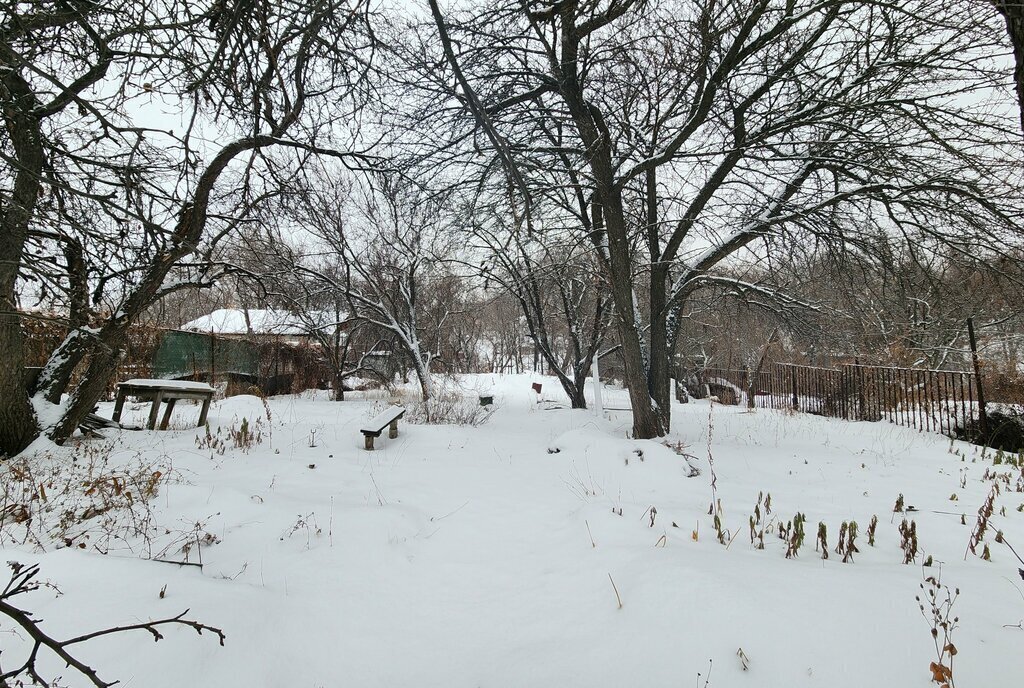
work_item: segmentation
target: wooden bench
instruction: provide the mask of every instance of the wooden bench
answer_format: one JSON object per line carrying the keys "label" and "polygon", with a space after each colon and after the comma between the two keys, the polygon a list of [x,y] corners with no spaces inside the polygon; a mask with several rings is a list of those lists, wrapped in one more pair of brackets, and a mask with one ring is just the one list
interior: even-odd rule
{"label": "wooden bench", "polygon": [[171,380],[149,379],[133,379],[119,384],[112,420],[119,423],[126,396],[133,396],[152,403],[147,426],[151,430],[155,430],[161,402],[166,402],[167,406],[160,426],[160,430],[167,430],[174,406],[178,400],[190,399],[203,401],[198,424],[199,428],[206,424],[209,407],[215,392],[214,388],[204,383]]}
{"label": "wooden bench", "polygon": [[398,420],[404,416],[405,408],[398,406],[393,406],[369,420],[361,431],[364,436],[364,449],[370,451],[374,450],[374,439],[380,436],[385,427],[389,427],[388,439],[395,439],[398,435]]}

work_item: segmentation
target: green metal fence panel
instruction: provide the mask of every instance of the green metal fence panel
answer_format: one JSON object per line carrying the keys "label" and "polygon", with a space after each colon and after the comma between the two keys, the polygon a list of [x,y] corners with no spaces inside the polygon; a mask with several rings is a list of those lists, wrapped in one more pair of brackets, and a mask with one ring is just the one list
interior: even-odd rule
{"label": "green metal fence panel", "polygon": [[212,336],[208,334],[180,331],[166,331],[162,337],[153,359],[153,376],[164,379],[229,374],[237,374],[255,377],[259,375],[259,356],[257,346],[245,340]]}

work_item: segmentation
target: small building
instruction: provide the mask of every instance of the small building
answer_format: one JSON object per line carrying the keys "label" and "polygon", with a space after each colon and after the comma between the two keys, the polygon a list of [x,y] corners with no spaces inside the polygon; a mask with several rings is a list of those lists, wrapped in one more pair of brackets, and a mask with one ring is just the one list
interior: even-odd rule
{"label": "small building", "polygon": [[302,317],[284,310],[227,308],[218,310],[189,322],[176,330],[167,330],[162,335],[153,359],[153,374],[156,378],[199,380],[225,385],[227,394],[247,392],[253,385],[266,394],[284,393],[295,389],[322,386],[329,377],[322,364],[322,358],[313,323],[322,322],[321,328],[334,328],[340,320],[323,313],[315,313],[316,319],[312,321],[308,313]]}
{"label": "small building", "polygon": [[327,313],[315,312],[301,316],[284,310],[270,309],[220,308],[185,324],[180,330],[205,333],[224,337],[265,339],[272,338],[291,343],[302,343],[310,341],[314,335],[312,328],[328,329],[336,319],[327,317]]}

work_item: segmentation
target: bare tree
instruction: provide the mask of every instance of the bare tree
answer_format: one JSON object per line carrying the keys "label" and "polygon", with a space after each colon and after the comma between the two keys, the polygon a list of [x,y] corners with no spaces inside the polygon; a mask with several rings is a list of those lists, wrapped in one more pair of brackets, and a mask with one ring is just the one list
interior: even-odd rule
{"label": "bare tree", "polygon": [[527,238],[502,223],[500,214],[478,212],[471,222],[471,233],[475,247],[486,256],[481,272],[486,284],[497,284],[515,299],[525,320],[529,336],[550,373],[557,377],[573,408],[586,408],[584,386],[591,369],[593,359],[605,338],[610,322],[610,299],[593,254],[586,244],[581,245],[576,234],[552,226],[534,232]]}
{"label": "bare tree", "polygon": [[[583,228],[605,273],[612,298],[637,438],[664,434],[669,420],[669,371],[681,313],[694,293],[730,282],[727,267],[739,261],[758,262],[794,244],[827,243],[852,257],[868,257],[881,237],[894,237],[916,252],[947,245],[969,261],[984,262],[1021,241],[1016,216],[1016,148],[1005,119],[985,101],[1004,74],[995,56],[1002,38],[990,17],[979,17],[972,3],[919,0],[893,7],[849,0],[678,2],[503,2],[447,15],[431,0],[436,39],[420,28],[408,63],[433,66],[422,73],[420,111],[431,103],[452,133],[434,154],[483,175],[496,168],[519,201],[519,231],[532,232],[536,193],[560,187],[578,195],[591,220]],[[491,152],[488,166],[475,162],[482,149]],[[435,75],[438,60],[446,61],[450,74]]]}
{"label": "bare tree", "polygon": [[321,292],[333,294],[347,305],[347,316],[393,338],[416,371],[424,401],[434,396],[430,369],[437,354],[437,343],[452,311],[442,309],[429,324],[421,320],[424,303],[423,288],[437,272],[452,245],[443,223],[443,201],[408,183],[378,177],[373,182],[354,186],[309,169],[306,180],[288,198],[288,221],[292,228],[280,227],[269,230],[265,240],[267,250],[278,256],[289,255],[288,268],[313,284]]}
{"label": "bare tree", "polygon": [[[345,379],[362,374],[378,375],[377,371],[368,364],[369,357],[380,352],[381,338],[363,337],[365,323],[352,314],[345,293],[334,286],[344,279],[344,265],[336,256],[324,251],[291,243],[287,240],[288,230],[273,221],[269,215],[258,222],[252,230],[243,229],[237,233],[230,261],[239,275],[239,291],[244,291],[254,302],[279,309],[286,313],[289,330],[300,332],[313,343],[325,368],[331,375],[332,398],[337,401],[344,401]],[[309,253],[315,254],[315,270],[304,270],[311,264],[307,257]]]}
{"label": "bare tree", "polygon": [[[15,454],[43,431],[58,443],[70,436],[106,388],[128,328],[163,297],[179,289],[211,284],[222,271],[213,257],[217,243],[253,213],[307,155],[328,155],[359,165],[364,156],[352,152],[354,140],[329,125],[340,102],[351,102],[373,48],[364,4],[359,0],[207,2],[161,2],[50,2],[5,6],[0,28],[5,160],[0,257],[0,348],[9,364],[0,375],[0,453]],[[24,381],[19,296],[33,295],[50,304],[69,327],[69,334],[44,367],[34,391]],[[184,105],[185,117],[174,129],[141,126],[144,98]],[[291,150],[291,156],[267,156],[271,149]],[[69,390],[72,371],[82,371],[78,384]],[[206,136],[224,142],[212,147],[202,142]]]}

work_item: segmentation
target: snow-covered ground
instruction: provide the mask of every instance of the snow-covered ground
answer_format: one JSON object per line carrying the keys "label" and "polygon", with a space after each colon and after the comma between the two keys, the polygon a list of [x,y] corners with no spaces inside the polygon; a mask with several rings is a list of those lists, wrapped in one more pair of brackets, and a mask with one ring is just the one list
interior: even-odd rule
{"label": "snow-covered ground", "polygon": [[[180,612],[225,630],[226,646],[185,628],[171,628],[157,645],[146,633],[104,638],[76,647],[80,658],[127,687],[477,687],[561,686],[614,687],[929,686],[935,653],[929,625],[914,599],[925,574],[957,588],[954,677],[961,686],[1019,686],[1024,675],[1024,587],[1009,549],[993,540],[997,529],[1020,551],[1024,542],[1024,494],[1005,490],[998,496],[989,534],[992,562],[965,555],[977,510],[990,490],[985,470],[1020,476],[1020,470],[984,459],[971,446],[944,439],[882,423],[854,423],[759,409],[756,413],[700,402],[674,406],[671,442],[682,442],[688,460],[658,442],[628,440],[629,412],[608,411],[605,418],[537,402],[530,382],[543,381],[545,400],[563,399],[554,379],[523,375],[463,378],[466,394],[493,389],[497,409],[479,428],[401,424],[398,439],[378,438],[376,452],[365,452],[358,428],[381,408],[381,394],[331,403],[322,392],[275,398],[236,397],[215,403],[209,414],[213,433],[221,426],[224,451],[192,427],[199,407],[178,404],[170,432],[121,432],[109,457],[111,465],[161,466],[152,542],[105,543],[109,555],[96,552],[97,532],[86,545],[37,551],[27,544],[5,548],[4,559],[38,563],[63,594],[45,588],[18,600],[44,619],[43,628],[58,637]],[[814,547],[818,521],[825,521],[831,548],[843,520],[859,523],[858,554],[846,565],[834,551],[824,561]],[[921,552],[916,565],[904,565],[893,507],[901,492],[916,524]],[[807,515],[807,540],[796,559],[787,559],[774,527],[799,511]],[[750,545],[749,521],[761,492],[772,495],[764,551]],[[717,492],[731,545],[719,544],[713,527],[709,435]],[[224,437],[244,419],[263,439],[245,453]],[[202,569],[139,558],[185,559],[179,545],[193,531],[201,542],[187,553]],[[5,669],[24,646],[24,637],[0,633]],[[46,665],[72,685],[85,685],[81,678],[49,659]],[[626,395],[605,390],[606,407],[626,407]],[[873,514],[879,517],[875,547],[868,546],[866,530]],[[125,414],[141,423],[148,408],[140,406]]]}

